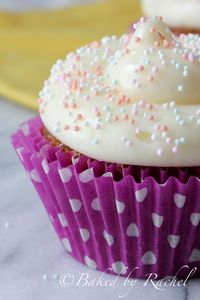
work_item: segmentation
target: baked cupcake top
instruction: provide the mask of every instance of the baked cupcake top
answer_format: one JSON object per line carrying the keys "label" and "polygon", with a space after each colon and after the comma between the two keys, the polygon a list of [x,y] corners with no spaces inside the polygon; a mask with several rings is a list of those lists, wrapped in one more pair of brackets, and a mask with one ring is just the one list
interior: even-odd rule
{"label": "baked cupcake top", "polygon": [[181,28],[200,29],[200,1],[198,0],[169,0],[165,1],[161,0],[142,0],[142,5],[144,14],[149,17],[153,16],[155,14],[162,15],[162,16],[167,24],[171,27],[177,28]]}
{"label": "baked cupcake top", "polygon": [[200,160],[199,150],[200,138],[200,36],[191,34],[175,37],[159,17],[154,17],[147,20],[141,18],[140,22],[134,25],[136,31],[132,34],[126,34],[119,38],[115,36],[107,37],[80,48],[76,52],[68,54],[65,60],[58,60],[53,67],[49,78],[45,83],[39,99],[40,113],[43,123],[50,133],[63,143],[76,151],[95,159],[111,162],[133,165],[172,167],[173,166],[200,166]]}

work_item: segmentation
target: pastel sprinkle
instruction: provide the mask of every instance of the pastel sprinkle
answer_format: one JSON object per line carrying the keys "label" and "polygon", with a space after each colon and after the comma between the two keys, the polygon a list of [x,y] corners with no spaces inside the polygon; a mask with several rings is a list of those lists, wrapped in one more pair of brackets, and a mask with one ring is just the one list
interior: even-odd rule
{"label": "pastel sprinkle", "polygon": [[164,154],[163,150],[160,148],[158,149],[157,150],[157,155],[159,156],[163,156]]}

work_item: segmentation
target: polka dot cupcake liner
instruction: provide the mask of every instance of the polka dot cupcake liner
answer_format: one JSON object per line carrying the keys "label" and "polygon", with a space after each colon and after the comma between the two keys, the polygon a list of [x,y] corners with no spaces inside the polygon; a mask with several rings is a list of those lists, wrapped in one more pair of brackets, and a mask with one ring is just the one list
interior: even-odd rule
{"label": "polka dot cupcake liner", "polygon": [[200,193],[199,168],[196,168],[198,176],[188,176],[186,171],[178,168],[172,172],[168,170],[130,166],[122,167],[116,164],[110,164],[90,159],[84,156],[76,157],[73,152],[62,151],[59,147],[53,147],[40,132],[42,124],[40,118],[36,117],[21,125],[20,129],[12,136],[12,143],[34,186],[43,202],[52,223],[64,247],[74,258],[92,268],[105,272],[138,278],[144,278],[150,273],[156,273],[159,279],[177,274],[179,278],[185,278],[194,269],[194,277],[200,277]]}

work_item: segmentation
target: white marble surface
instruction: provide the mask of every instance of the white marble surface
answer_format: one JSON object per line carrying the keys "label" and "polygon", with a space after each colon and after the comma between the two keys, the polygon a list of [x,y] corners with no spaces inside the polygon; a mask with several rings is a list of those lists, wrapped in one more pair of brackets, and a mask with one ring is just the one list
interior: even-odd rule
{"label": "white marble surface", "polygon": [[[125,278],[118,278],[114,287],[97,286],[93,287],[87,285],[82,287],[78,282],[81,276],[89,276],[89,280],[98,280],[103,274],[89,269],[73,259],[70,255],[65,252],[55,233],[39,198],[32,186],[23,169],[10,144],[10,134],[15,131],[21,121],[26,120],[34,115],[34,113],[14,104],[0,100],[0,300],[61,300],[92,299],[101,300],[109,297],[110,300],[119,299],[142,299],[180,300],[184,299],[195,300],[200,299],[200,280],[190,281],[186,287],[167,287],[160,291],[155,288],[152,283],[145,286],[145,281],[137,281],[133,287],[125,286]],[[48,0],[42,1],[8,0],[0,0],[0,9],[3,8],[15,10],[21,8],[25,9],[40,6],[50,8],[55,6],[55,1],[59,5],[74,4],[86,1],[76,0],[62,0],[56,1]],[[62,287],[60,283],[60,277],[68,273],[72,275],[68,282],[74,278],[74,282],[67,287]],[[113,280],[117,277],[109,275],[103,275],[104,281],[108,279]]]}

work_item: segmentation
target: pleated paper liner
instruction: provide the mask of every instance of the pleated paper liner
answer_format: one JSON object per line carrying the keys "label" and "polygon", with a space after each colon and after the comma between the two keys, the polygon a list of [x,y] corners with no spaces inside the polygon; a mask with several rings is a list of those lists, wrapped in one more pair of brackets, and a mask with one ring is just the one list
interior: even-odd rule
{"label": "pleated paper liner", "polygon": [[83,155],[76,157],[72,151],[63,151],[59,146],[53,147],[50,143],[41,133],[42,124],[40,118],[36,117],[25,123],[19,129],[12,137],[12,143],[44,204],[47,212],[58,235],[67,251],[75,258],[90,267],[105,272],[127,276],[131,273],[130,277],[139,278],[146,278],[149,273],[156,273],[158,279],[176,275],[180,278],[186,278],[191,271],[194,277],[200,277],[200,168],[159,168],[131,166],[122,166],[93,160]]}

